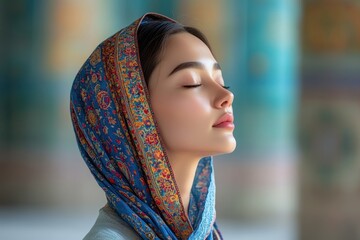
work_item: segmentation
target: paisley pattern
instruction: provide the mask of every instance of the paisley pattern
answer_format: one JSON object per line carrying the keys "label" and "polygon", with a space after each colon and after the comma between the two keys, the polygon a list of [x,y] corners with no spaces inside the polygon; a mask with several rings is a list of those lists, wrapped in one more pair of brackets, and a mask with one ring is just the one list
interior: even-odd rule
{"label": "paisley pattern", "polygon": [[72,85],[70,107],[72,121],[79,149],[83,158],[99,185],[104,191],[110,206],[144,239],[221,239],[221,235],[218,230],[215,223],[215,187],[212,161],[212,157],[205,157],[199,162],[191,194],[188,218],[186,216],[177,185],[162,142],[149,102],[149,95],[140,64],[136,36],[137,28],[142,22],[156,19],[166,21],[175,21],[164,16],[153,13],[148,13],[128,26],[102,42],[94,51],[84,64],[78,73]]}

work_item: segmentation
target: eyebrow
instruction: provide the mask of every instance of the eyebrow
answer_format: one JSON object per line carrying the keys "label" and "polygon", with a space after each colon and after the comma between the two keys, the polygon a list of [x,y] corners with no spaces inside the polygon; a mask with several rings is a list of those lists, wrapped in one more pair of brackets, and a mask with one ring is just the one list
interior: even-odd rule
{"label": "eyebrow", "polygon": [[[184,69],[189,68],[205,69],[205,65],[200,62],[192,61],[190,62],[185,62],[178,65],[173,69],[169,75],[169,76],[179,71]],[[216,62],[213,65],[213,70],[221,70],[220,64]]]}

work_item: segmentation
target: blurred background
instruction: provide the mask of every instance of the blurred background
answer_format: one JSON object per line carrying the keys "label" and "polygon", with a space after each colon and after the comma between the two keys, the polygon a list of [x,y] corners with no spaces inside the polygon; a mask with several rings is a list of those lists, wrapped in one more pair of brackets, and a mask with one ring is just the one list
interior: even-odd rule
{"label": "blurred background", "polygon": [[355,240],[360,238],[360,160],[360,1],[356,0],[191,0],[128,0],[2,0],[0,4],[0,139],[0,239],[81,239],[93,225],[100,209],[105,203],[105,196],[94,180],[79,153],[71,123],[69,109],[70,86],[78,70],[98,44],[148,11],[159,12],[186,24],[198,27],[206,34],[222,67],[225,80],[235,95],[234,107],[237,145],[236,152],[215,158],[215,169],[217,188],[217,219],[225,239],[270,240],[315,240],[328,239]]}

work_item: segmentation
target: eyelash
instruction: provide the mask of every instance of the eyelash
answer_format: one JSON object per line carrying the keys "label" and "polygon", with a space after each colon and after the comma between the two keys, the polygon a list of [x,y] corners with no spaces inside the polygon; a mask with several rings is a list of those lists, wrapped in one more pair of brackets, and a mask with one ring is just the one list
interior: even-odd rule
{"label": "eyelash", "polygon": [[203,84],[198,84],[194,85],[186,85],[182,87],[189,88],[193,88],[201,86]]}
{"label": "eyelash", "polygon": [[[203,84],[199,84],[195,85],[186,85],[182,87],[189,88],[193,88],[201,86]],[[229,89],[231,87],[229,86],[221,86],[225,89]]]}

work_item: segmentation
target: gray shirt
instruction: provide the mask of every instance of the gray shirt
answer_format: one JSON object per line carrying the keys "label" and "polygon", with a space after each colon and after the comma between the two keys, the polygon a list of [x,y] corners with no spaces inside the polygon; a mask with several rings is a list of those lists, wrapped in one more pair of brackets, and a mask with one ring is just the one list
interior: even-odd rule
{"label": "gray shirt", "polygon": [[134,231],[132,227],[122,220],[114,210],[107,205],[99,210],[99,215],[94,225],[89,232],[84,238],[83,240],[125,240],[129,239],[134,240],[141,239],[141,237]]}

